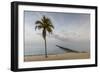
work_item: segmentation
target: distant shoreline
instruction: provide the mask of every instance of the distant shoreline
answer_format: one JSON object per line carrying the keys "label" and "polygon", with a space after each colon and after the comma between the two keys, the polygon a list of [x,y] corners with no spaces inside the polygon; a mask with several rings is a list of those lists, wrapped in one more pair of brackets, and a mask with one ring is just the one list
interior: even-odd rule
{"label": "distant shoreline", "polygon": [[90,57],[90,53],[66,53],[62,54],[58,54],[48,55],[48,58],[45,58],[45,55],[32,55],[24,56],[24,60],[25,62],[36,61],[42,61],[55,60],[65,60],[78,59],[89,59]]}

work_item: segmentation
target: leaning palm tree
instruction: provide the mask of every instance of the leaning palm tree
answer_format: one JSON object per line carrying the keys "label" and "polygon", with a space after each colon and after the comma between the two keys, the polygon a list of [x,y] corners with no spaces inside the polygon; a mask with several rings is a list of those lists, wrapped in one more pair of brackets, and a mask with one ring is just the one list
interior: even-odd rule
{"label": "leaning palm tree", "polygon": [[36,31],[36,29],[40,30],[41,28],[42,32],[42,35],[45,42],[45,57],[47,58],[48,57],[47,54],[47,47],[46,38],[47,32],[50,34],[52,34],[54,27],[52,24],[51,20],[47,17],[45,16],[44,16],[40,19],[42,20],[38,20],[34,23],[36,24],[35,29]]}

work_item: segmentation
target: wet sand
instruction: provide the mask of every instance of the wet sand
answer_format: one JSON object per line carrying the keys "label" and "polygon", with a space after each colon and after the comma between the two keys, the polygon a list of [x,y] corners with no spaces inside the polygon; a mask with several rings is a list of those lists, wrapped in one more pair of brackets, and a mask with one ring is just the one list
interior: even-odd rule
{"label": "wet sand", "polygon": [[24,56],[24,60],[25,62],[36,61],[41,61],[54,60],[65,60],[78,59],[86,59],[90,58],[90,53],[63,53],[65,54],[60,54],[52,55],[48,55],[47,59],[46,57],[45,59],[45,55],[36,56],[34,55],[28,56]]}

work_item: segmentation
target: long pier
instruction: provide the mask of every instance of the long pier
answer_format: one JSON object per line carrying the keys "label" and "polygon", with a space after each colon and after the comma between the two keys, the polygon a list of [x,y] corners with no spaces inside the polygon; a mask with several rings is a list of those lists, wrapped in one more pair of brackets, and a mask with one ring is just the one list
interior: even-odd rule
{"label": "long pier", "polygon": [[68,48],[62,47],[58,45],[55,46],[60,47],[58,48],[62,49],[67,52],[72,52],[79,53],[79,51],[73,50]]}

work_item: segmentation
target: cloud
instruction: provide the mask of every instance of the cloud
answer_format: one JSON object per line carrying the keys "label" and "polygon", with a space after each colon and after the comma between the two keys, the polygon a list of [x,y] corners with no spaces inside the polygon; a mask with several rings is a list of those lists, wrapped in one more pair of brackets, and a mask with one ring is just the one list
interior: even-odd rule
{"label": "cloud", "polygon": [[54,34],[49,37],[51,37],[58,40],[66,42],[66,41],[71,42],[79,39],[80,35],[78,33],[72,32],[63,33],[65,32],[60,32],[58,33],[52,33]]}
{"label": "cloud", "polygon": [[68,37],[63,36],[65,35],[59,34],[56,33],[55,35],[54,33],[52,37],[59,40],[64,41],[68,40],[67,41],[69,40]]}

